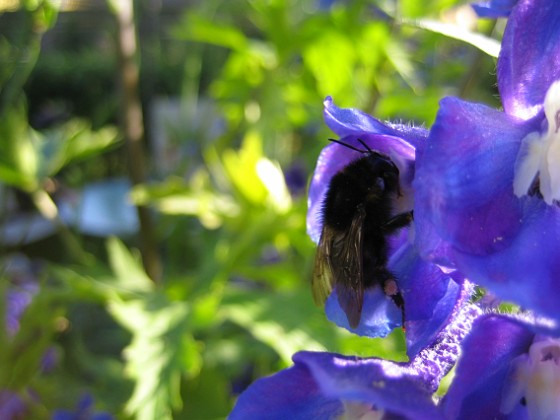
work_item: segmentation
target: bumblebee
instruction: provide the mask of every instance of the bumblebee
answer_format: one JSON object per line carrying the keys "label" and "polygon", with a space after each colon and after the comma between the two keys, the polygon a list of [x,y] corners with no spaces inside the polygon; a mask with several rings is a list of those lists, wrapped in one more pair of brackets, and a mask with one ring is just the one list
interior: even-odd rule
{"label": "bumblebee", "polygon": [[357,140],[364,148],[363,150],[337,140],[329,139],[363,155],[332,177],[322,205],[321,213],[323,226],[316,254],[312,282],[313,297],[317,304],[323,304],[334,287],[336,290],[339,304],[344,311],[351,327],[356,328],[360,322],[365,289],[381,287],[385,294],[391,297],[404,314],[404,303],[395,276],[387,269],[388,253],[388,236],[411,223],[413,216],[412,211],[394,215],[394,202],[401,194],[398,168],[390,158],[369,148],[362,140]]}

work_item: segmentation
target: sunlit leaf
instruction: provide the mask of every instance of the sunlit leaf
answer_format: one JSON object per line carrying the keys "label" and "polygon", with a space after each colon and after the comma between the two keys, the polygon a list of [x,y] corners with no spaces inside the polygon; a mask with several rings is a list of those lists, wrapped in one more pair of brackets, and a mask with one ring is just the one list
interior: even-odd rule
{"label": "sunlit leaf", "polygon": [[291,197],[285,182],[284,176],[280,166],[265,158],[258,159],[256,166],[256,171],[259,178],[268,191],[271,204],[280,212],[285,212],[291,207]]}
{"label": "sunlit leaf", "polygon": [[46,177],[54,175],[65,166],[97,155],[117,145],[119,138],[115,127],[106,127],[96,131],[92,131],[90,123],[83,120],[74,119],[57,128],[45,132],[43,151],[44,157],[48,163],[48,168],[45,172]]}
{"label": "sunlit leaf", "polygon": [[154,207],[164,214],[177,215],[189,215],[198,217],[203,225],[209,229],[215,229],[221,226],[224,218],[235,217],[240,214],[240,206],[231,195],[219,193],[209,183],[207,172],[198,171],[191,179],[191,183],[187,184],[182,180],[170,177],[163,183],[152,185],[139,185],[134,188],[131,194],[131,198],[136,205],[149,205]]}
{"label": "sunlit leaf", "polygon": [[165,420],[173,418],[172,412],[181,408],[182,400],[180,391],[181,377],[186,372],[195,376],[200,369],[201,361],[197,344],[187,331],[188,306],[182,302],[171,303],[160,294],[152,294],[143,299],[135,299],[126,301],[115,299],[109,304],[109,310],[116,320],[132,333],[133,337],[131,344],[125,349],[126,371],[136,382],[133,394],[126,407],[126,411],[135,418],[141,420],[161,419]]}
{"label": "sunlit leaf", "polygon": [[404,45],[398,42],[390,40],[392,41],[387,42],[386,49],[386,55],[388,60],[399,74],[410,87],[417,90],[420,86],[419,78],[414,69],[409,52],[405,50]]}
{"label": "sunlit leaf", "polygon": [[332,95],[336,97],[351,85],[352,77],[351,70],[356,59],[356,50],[353,44],[343,33],[331,30],[326,30],[312,43],[307,44],[303,52],[303,58],[307,67],[313,74],[317,82],[319,92],[321,96]]}
{"label": "sunlit leaf", "polygon": [[291,363],[291,356],[296,352],[302,350],[322,350],[333,345],[332,333],[325,329],[325,324],[320,321],[324,316],[321,310],[313,305],[310,296],[292,293],[267,293],[255,290],[242,292],[230,290],[222,303],[219,314],[223,318],[234,322],[244,327],[255,337],[275,350],[287,366]]}
{"label": "sunlit leaf", "polygon": [[115,238],[110,238],[107,243],[107,247],[110,265],[115,275],[117,281],[116,286],[121,287],[127,290],[139,292],[147,292],[153,290],[154,284],[145,272],[137,255],[136,259],[119,240]]}
{"label": "sunlit leaf", "polygon": [[4,182],[18,187],[27,191],[32,191],[37,188],[39,183],[38,176],[39,166],[41,162],[39,151],[39,145],[41,140],[40,135],[29,127],[23,107],[17,106],[11,109],[5,110],[4,114],[0,120],[0,149],[3,151],[0,154],[0,179]]}
{"label": "sunlit leaf", "polygon": [[191,15],[182,22],[180,26],[175,27],[173,34],[180,39],[185,39],[202,42],[238,50],[242,50],[246,48],[247,44],[247,39],[241,30],[234,26],[230,26],[222,22],[220,23],[207,20],[199,16],[195,16]]}
{"label": "sunlit leaf", "polygon": [[403,19],[401,23],[440,34],[442,35],[459,40],[472,45],[492,57],[498,58],[500,50],[500,43],[496,40],[479,33],[472,32],[462,27],[455,24],[450,24],[427,19],[416,19],[412,20],[408,19]]}
{"label": "sunlit leaf", "polygon": [[267,190],[257,174],[257,165],[262,156],[262,140],[257,132],[251,132],[246,134],[242,147],[238,152],[231,150],[226,150],[223,155],[223,165],[232,183],[245,199],[257,205],[264,204],[267,197]]}

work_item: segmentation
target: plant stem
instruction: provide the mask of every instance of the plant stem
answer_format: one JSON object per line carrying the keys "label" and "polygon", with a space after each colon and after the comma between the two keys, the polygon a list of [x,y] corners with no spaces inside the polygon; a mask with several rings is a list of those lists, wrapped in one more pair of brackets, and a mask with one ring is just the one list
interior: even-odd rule
{"label": "plant stem", "polygon": [[[119,69],[122,86],[122,129],[127,147],[129,171],[129,175],[133,185],[144,183],[146,179],[145,169],[146,167],[143,146],[144,126],[141,103],[139,97],[139,67],[136,60],[138,52],[133,4],[133,0],[121,0],[116,3],[114,9],[118,25],[118,37]],[[141,250],[145,271],[154,282],[159,282],[161,278],[161,266],[160,257],[158,253],[155,234],[151,216],[147,206],[137,206],[140,225]]]}

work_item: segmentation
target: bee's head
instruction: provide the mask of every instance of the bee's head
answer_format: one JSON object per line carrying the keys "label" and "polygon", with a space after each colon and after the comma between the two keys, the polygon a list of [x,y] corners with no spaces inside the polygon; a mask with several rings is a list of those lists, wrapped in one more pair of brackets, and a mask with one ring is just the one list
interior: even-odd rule
{"label": "bee's head", "polygon": [[389,157],[373,150],[362,140],[358,138],[357,140],[365,149],[360,149],[342,141],[334,139],[328,139],[331,141],[358,152],[364,155],[372,169],[372,173],[375,174],[376,180],[373,185],[377,191],[392,192],[396,192],[399,196],[401,195],[399,183],[399,169]]}

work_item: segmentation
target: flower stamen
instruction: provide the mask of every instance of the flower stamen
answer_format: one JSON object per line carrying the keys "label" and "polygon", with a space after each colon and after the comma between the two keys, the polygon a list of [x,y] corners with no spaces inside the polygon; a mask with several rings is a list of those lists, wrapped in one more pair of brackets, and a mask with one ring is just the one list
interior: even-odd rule
{"label": "flower stamen", "polygon": [[506,389],[502,404],[502,413],[509,414],[514,410],[515,403],[519,401],[523,405],[527,407],[530,418],[554,418],[560,411],[560,339],[546,339],[541,341],[535,341],[531,346],[528,353],[517,359],[513,367],[510,387]]}
{"label": "flower stamen", "polygon": [[515,165],[514,185],[514,193],[519,197],[529,194],[535,184],[537,185],[544,200],[549,206],[560,199],[560,80],[552,84],[547,92],[544,103],[545,116],[548,123],[548,128],[546,133],[531,132],[522,141]]}

